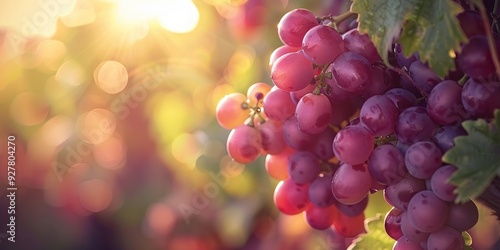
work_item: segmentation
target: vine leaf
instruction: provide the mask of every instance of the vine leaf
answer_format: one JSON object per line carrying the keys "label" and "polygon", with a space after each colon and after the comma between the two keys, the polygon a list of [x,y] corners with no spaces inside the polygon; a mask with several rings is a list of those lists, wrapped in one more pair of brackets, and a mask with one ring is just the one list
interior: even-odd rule
{"label": "vine leaf", "polygon": [[460,42],[466,42],[467,38],[463,32],[455,15],[462,11],[462,7],[450,0],[432,1],[434,0],[409,0],[405,1],[397,0],[354,0],[350,10],[358,14],[359,30],[362,33],[368,33],[385,63],[388,64],[388,55],[387,51],[391,49],[392,43],[397,39],[402,46],[404,55],[408,57],[415,52],[418,52],[420,58],[424,63],[427,62],[430,67],[438,76],[443,77],[451,70],[455,69],[455,65],[454,61],[455,51],[460,52]]}
{"label": "vine leaf", "polygon": [[500,110],[496,110],[494,119],[490,124],[482,118],[474,121],[466,121],[461,124],[469,135],[456,137],[454,141],[456,145],[443,155],[443,161],[459,168],[452,176],[449,181],[456,186],[457,197],[455,202],[464,202],[470,199],[473,199],[480,195],[488,186],[496,175],[500,175]]}
{"label": "vine leaf", "polygon": [[388,236],[385,230],[384,216],[378,212],[375,217],[366,219],[365,222],[367,230],[367,233],[361,235],[356,239],[353,242],[347,250],[355,250],[378,249],[392,249],[395,242],[390,236]]}

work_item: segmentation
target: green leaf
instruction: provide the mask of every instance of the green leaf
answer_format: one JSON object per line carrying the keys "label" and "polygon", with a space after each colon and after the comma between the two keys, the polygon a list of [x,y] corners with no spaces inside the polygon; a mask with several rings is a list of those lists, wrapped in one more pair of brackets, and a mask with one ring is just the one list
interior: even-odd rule
{"label": "green leaf", "polygon": [[468,232],[464,231],[462,233],[462,237],[464,238],[465,246],[471,246],[472,244],[472,238]]}
{"label": "green leaf", "polygon": [[395,242],[393,239],[388,236],[385,230],[384,220],[384,216],[377,213],[375,217],[366,219],[365,222],[367,230],[367,233],[361,235],[356,239],[353,242],[349,247],[348,250],[357,250],[380,249],[392,249]]}
{"label": "green leaf", "polygon": [[410,0],[406,1],[400,0],[354,0],[351,10],[359,15],[359,29],[361,33],[368,33],[377,48],[385,63],[388,64],[387,52],[396,38],[402,46],[404,54],[408,56],[418,51],[421,60],[428,63],[431,68],[438,76],[443,77],[447,74],[449,70],[455,69],[453,56],[455,51],[460,51],[460,42],[466,42],[467,38],[460,27],[456,16],[462,9],[459,5],[450,0]]}
{"label": "green leaf", "polygon": [[482,119],[474,121],[466,121],[461,124],[469,135],[456,137],[455,140],[455,146],[443,155],[443,161],[459,168],[452,176],[449,181],[458,187],[456,188],[457,195],[456,202],[464,202],[470,199],[474,199],[484,191],[496,175],[500,175],[500,128],[498,124],[500,117],[500,113],[498,109],[495,113],[495,120],[489,123]]}

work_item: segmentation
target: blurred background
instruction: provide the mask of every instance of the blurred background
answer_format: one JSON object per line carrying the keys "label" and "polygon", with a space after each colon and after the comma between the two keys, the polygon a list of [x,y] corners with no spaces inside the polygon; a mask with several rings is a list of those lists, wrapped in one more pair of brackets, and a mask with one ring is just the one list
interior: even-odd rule
{"label": "blurred background", "polygon": [[[270,83],[269,55],[281,44],[276,31],[277,22],[286,12],[299,7],[308,8],[318,16],[329,14],[338,15],[349,8],[349,1],[327,0],[315,1],[209,0],[22,0],[0,2],[0,168],[0,249],[207,249],[345,249],[352,239],[344,239],[331,230],[321,231],[310,230],[302,215],[286,216],[279,214],[272,201],[272,194],[277,183],[266,174],[263,157],[254,163],[246,165],[235,164],[227,156],[225,144],[229,131],[218,126],[214,114],[217,103],[224,95],[234,92],[246,93],[247,87],[256,82]],[[8,135],[16,135],[16,243],[7,242],[8,205],[7,192],[6,147]],[[490,211],[480,206],[480,223],[472,232],[476,249],[489,249],[499,238],[500,230]],[[381,213],[385,214],[389,208],[379,193],[371,196],[366,218]]]}

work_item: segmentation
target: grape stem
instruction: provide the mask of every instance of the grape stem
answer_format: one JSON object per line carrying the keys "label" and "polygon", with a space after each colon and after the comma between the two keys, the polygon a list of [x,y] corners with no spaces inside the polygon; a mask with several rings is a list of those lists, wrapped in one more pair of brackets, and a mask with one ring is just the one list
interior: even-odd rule
{"label": "grape stem", "polygon": [[388,136],[387,136],[375,138],[375,143],[378,145],[384,144],[390,142],[397,142],[398,140],[396,136],[394,135],[390,135]]}
{"label": "grape stem", "polygon": [[[500,62],[498,57],[496,48],[493,35],[492,36],[491,28],[489,25],[488,18],[485,6],[481,0],[473,0],[474,4],[478,7],[479,10],[481,15],[484,28],[488,39],[488,43],[493,61],[496,70],[496,74],[500,76]],[[497,5],[495,2],[495,6]]]}
{"label": "grape stem", "polygon": [[337,16],[333,16],[329,15],[327,16],[319,17],[318,20],[320,22],[327,20],[328,20],[336,25],[346,20],[350,17],[358,14],[355,13],[350,11],[347,11]]}

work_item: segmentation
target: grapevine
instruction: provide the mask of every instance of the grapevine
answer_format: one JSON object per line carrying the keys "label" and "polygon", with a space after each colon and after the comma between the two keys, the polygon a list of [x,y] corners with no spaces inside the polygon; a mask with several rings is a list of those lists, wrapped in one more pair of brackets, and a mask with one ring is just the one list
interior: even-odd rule
{"label": "grapevine", "polygon": [[[490,19],[485,14],[497,15],[480,1],[406,1],[354,0],[350,11],[338,16],[316,16],[307,9],[294,9],[283,15],[277,27],[277,33],[283,44],[271,53],[270,64],[272,87],[263,83],[252,84],[246,96],[236,93],[226,96],[218,105],[216,115],[220,126],[231,130],[227,142],[227,153],[236,161],[243,164],[251,163],[262,154],[266,157],[265,168],[271,177],[280,181],[274,192],[274,203],[281,213],[289,215],[302,214],[312,228],[320,230],[332,228],[344,237],[359,237],[350,248],[362,249],[364,239],[370,239],[365,234],[365,211],[370,193],[383,192],[384,198],[393,208],[382,219],[392,249],[467,249],[471,244],[466,232],[478,222],[478,211],[475,201],[484,203],[500,214],[500,150],[500,90],[498,54],[500,42],[495,37],[496,18]],[[339,29],[354,14],[358,22],[350,23],[345,31]]]}

